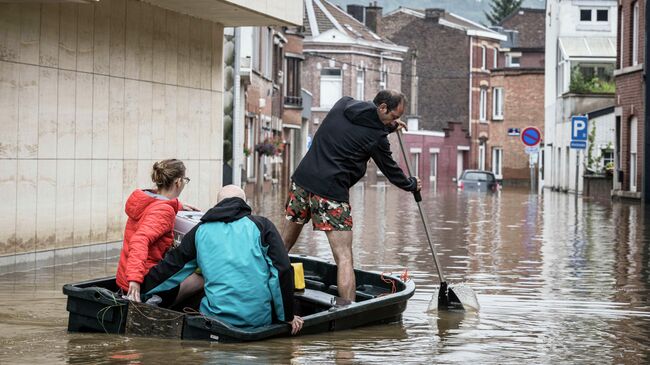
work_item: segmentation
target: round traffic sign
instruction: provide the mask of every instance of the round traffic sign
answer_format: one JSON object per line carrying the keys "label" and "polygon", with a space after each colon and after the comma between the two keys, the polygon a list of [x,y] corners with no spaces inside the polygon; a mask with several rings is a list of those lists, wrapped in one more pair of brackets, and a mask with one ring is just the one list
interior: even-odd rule
{"label": "round traffic sign", "polygon": [[534,127],[527,127],[522,131],[521,136],[521,141],[527,146],[532,147],[536,146],[540,143],[541,139],[541,133],[538,128]]}

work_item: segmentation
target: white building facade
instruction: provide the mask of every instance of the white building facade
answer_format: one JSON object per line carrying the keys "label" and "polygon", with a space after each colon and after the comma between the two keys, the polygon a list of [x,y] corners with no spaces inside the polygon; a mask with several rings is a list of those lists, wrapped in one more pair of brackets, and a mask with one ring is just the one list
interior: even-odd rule
{"label": "white building facade", "polygon": [[[614,82],[613,75],[616,59],[617,6],[616,0],[572,0],[568,1],[550,0],[546,2],[545,91],[545,123],[543,139],[543,172],[540,176],[540,186],[557,190],[581,193],[586,151],[571,149],[571,117],[575,115],[585,115],[614,105]],[[600,122],[603,128],[609,130],[610,126]],[[611,123],[611,128],[614,128],[613,115]],[[576,188],[576,173],[578,177],[578,185]]]}
{"label": "white building facade", "polygon": [[157,0],[60,1],[18,1],[0,4],[0,126],[0,217],[0,270],[4,262],[21,262],[9,257],[21,255],[29,262],[58,250],[70,249],[93,244],[121,241],[125,222],[124,201],[135,188],[151,188],[150,172],[154,161],[169,158],[182,159],[192,180],[179,199],[205,209],[212,205],[222,181],[223,137],[223,26],[302,24],[303,4],[301,0],[221,0],[209,1]]}

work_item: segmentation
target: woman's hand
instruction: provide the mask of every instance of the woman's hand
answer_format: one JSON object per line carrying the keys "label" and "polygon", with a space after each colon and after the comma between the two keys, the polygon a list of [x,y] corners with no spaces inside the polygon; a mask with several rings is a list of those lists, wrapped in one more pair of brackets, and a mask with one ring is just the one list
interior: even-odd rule
{"label": "woman's hand", "polygon": [[192,205],[186,203],[182,203],[182,210],[187,211],[200,211],[199,209]]}
{"label": "woman's hand", "polygon": [[304,323],[304,321],[301,317],[297,316],[294,315],[294,317],[292,321],[290,322],[292,329],[291,334],[294,335],[298,333],[302,328]]}
{"label": "woman's hand", "polygon": [[129,289],[127,294],[127,298],[130,300],[137,302],[141,302],[140,295],[140,283],[134,281],[130,281],[129,284]]}

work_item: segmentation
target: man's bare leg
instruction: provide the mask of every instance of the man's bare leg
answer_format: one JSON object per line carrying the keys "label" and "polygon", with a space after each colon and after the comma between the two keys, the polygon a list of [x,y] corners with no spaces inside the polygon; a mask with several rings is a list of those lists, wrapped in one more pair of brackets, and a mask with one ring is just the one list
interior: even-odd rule
{"label": "man's bare leg", "polygon": [[296,242],[303,228],[304,224],[299,224],[285,219],[285,221],[283,225],[282,234],[283,241],[288,253]]}
{"label": "man's bare leg", "polygon": [[335,261],[337,265],[337,284],[340,297],[352,301],[356,301],[356,281],[353,266],[352,245],[353,231],[325,231],[332,250]]}

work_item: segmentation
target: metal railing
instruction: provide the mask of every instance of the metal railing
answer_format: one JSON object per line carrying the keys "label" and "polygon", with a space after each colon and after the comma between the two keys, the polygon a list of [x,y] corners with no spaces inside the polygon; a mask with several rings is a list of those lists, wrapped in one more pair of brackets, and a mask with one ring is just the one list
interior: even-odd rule
{"label": "metal railing", "polygon": [[284,99],[284,105],[291,106],[302,106],[302,97],[296,96],[285,96]]}

